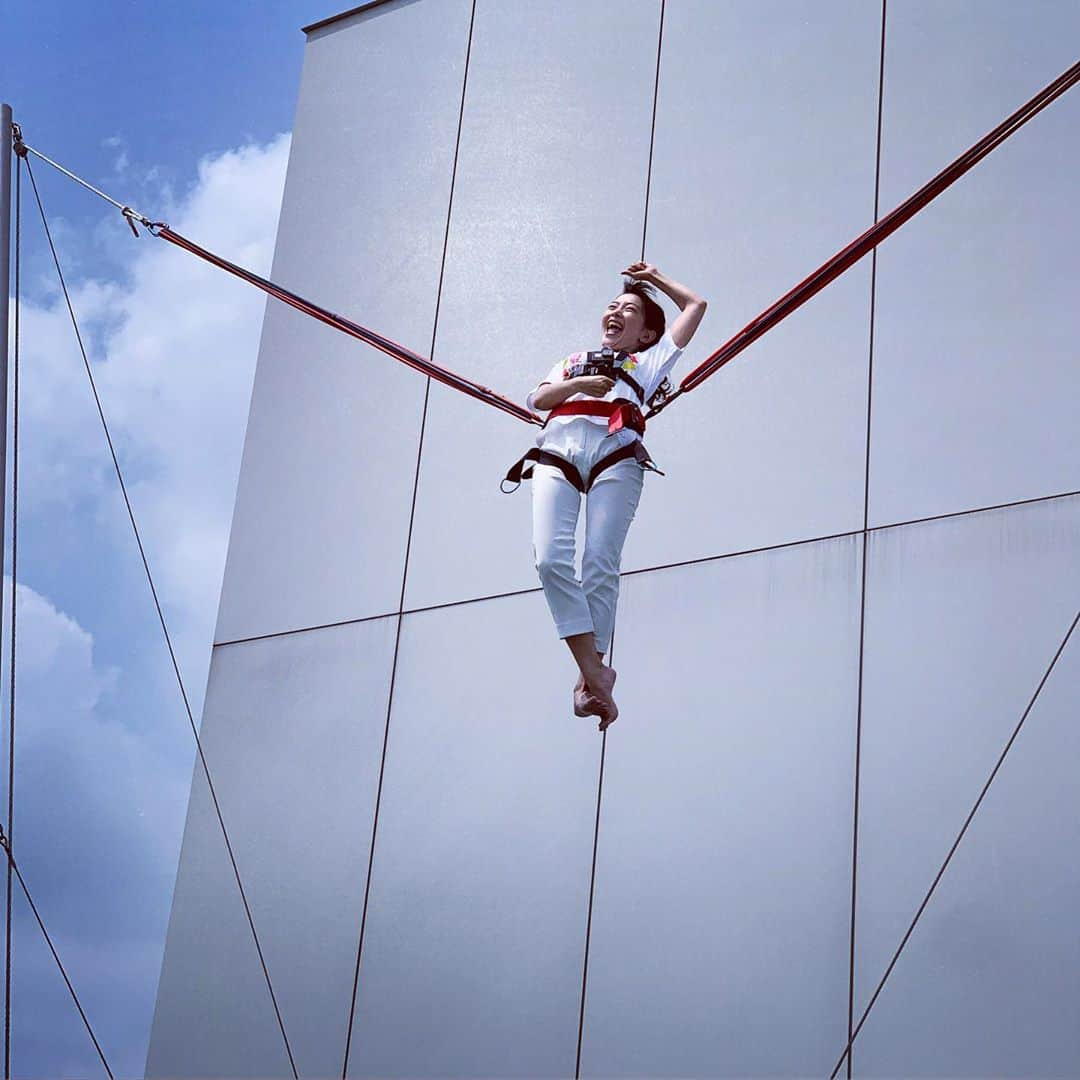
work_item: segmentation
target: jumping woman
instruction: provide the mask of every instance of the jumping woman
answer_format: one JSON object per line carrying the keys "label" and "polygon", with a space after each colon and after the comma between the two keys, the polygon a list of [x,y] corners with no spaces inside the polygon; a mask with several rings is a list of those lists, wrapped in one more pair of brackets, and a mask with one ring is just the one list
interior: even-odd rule
{"label": "jumping woman", "polygon": [[[599,715],[601,732],[619,715],[612,693],[617,673],[602,660],[610,648],[617,602],[622,548],[641,495],[644,469],[656,469],[640,441],[645,428],[641,410],[649,402],[695,333],[707,307],[705,301],[646,262],[635,262],[625,269],[621,293],[608,304],[601,320],[601,349],[573,354],[556,365],[526,399],[530,409],[550,412],[534,449],[526,457],[537,462],[532,472],[533,543],[536,566],[558,634],[566,641],[581,673],[573,692],[575,715]],[[583,493],[586,501],[586,529],[580,581],[575,574],[575,531]],[[667,331],[664,311],[652,297],[657,288],[677,304],[681,312]],[[514,468],[521,479],[523,461]]]}

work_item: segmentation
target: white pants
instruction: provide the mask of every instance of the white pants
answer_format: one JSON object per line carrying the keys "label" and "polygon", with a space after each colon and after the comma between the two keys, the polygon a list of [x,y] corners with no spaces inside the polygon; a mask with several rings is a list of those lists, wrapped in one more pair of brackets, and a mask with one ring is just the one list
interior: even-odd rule
{"label": "white pants", "polygon": [[[560,638],[593,632],[598,653],[609,652],[617,602],[622,548],[637,507],[643,484],[643,469],[632,456],[602,471],[586,496],[586,529],[580,581],[575,574],[575,533],[582,496],[556,466],[537,464],[532,478],[533,544],[536,567]],[[608,437],[606,427],[581,417],[565,423],[551,423],[537,436],[537,445],[569,460],[586,479],[595,462],[637,438],[635,432],[625,429]]]}

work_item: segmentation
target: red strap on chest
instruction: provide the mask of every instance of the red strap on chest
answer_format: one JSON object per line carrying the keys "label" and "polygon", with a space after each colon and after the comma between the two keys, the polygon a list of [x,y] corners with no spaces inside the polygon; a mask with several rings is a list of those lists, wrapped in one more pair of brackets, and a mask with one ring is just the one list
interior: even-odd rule
{"label": "red strap on chest", "polygon": [[586,415],[591,416],[602,416],[608,418],[608,433],[613,434],[625,427],[644,435],[645,429],[645,420],[640,410],[634,403],[623,400],[615,401],[585,401],[565,402],[554,407],[548,414],[548,420],[557,416]]}
{"label": "red strap on chest", "polygon": [[610,417],[619,407],[619,402],[598,401],[586,401],[564,402],[554,407],[549,413],[548,418],[570,415],[585,415]]}

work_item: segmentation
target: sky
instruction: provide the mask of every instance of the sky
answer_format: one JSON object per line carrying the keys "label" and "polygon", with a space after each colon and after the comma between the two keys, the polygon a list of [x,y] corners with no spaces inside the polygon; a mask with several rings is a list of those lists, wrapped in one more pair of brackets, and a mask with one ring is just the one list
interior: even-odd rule
{"label": "sky", "polygon": [[[117,1074],[142,1074],[186,809],[194,750],[187,720],[77,347],[29,191],[25,191],[20,406],[16,855]],[[1068,147],[1075,97],[1053,110],[882,250],[877,329],[872,521],[885,522],[1051,494],[1074,486],[1075,429],[1057,419],[1069,410],[1073,324],[1037,317],[1043,298],[1071,280],[1069,231],[1059,226],[1073,206],[1070,169],[1045,167]],[[304,3],[8,3],[0,97],[13,105],[27,142],[148,215],[258,272],[270,267],[305,41],[299,28],[339,9]],[[873,177],[876,9],[822,5],[823,17],[794,21],[783,4],[723,5],[710,37],[685,13],[694,6],[668,4],[665,48],[689,58],[665,71],[668,101],[698,103],[672,124],[661,114],[649,242],[710,296],[709,338],[736,328],[868,224]],[[654,705],[687,720],[670,740],[666,731],[634,730],[605,779],[605,828],[618,840],[601,855],[640,851],[638,793],[656,765],[682,777],[688,762],[701,762],[684,794],[709,821],[725,816],[742,882],[758,873],[758,885],[728,898],[724,920],[714,920],[709,888],[691,894],[703,906],[687,925],[730,925],[733,948],[754,939],[760,897],[784,894],[776,923],[802,936],[803,919],[785,903],[791,884],[777,890],[772,867],[790,867],[799,826],[811,843],[823,840],[804,799],[821,798],[844,843],[828,848],[846,858],[853,623],[853,544],[714,566],[731,579],[708,589],[695,585],[682,593],[650,574],[629,580],[627,620],[639,626],[674,596],[687,605],[670,614],[703,671],[718,663],[713,641],[728,641],[722,652],[735,715],[713,735],[714,685],[679,684],[684,699]],[[39,162],[33,163],[196,719],[200,715],[265,300],[258,293],[148,236],[135,239],[116,211]],[[951,781],[972,759],[968,743],[996,751],[1001,740],[981,719],[993,711],[996,724],[1012,723],[1057,625],[1042,610],[1058,602],[1050,584],[1073,565],[1074,510],[1032,510],[1031,536],[1022,533],[1023,516],[954,521],[940,530],[886,532],[876,552],[878,576],[867,642],[874,730],[915,734],[897,743],[881,737],[874,813],[866,816],[883,836],[866,856],[882,865],[865,889],[877,950],[893,945],[893,922],[906,916],[942,836],[967,807],[959,804],[977,780]],[[640,566],[823,534],[861,519],[868,270],[865,264],[755,350],[755,363],[732,365],[707,396],[712,412],[662,448],[672,476],[651,495],[628,550]],[[454,226],[461,249],[450,259],[439,349],[482,367],[510,391],[520,357],[490,356],[468,349],[477,334],[497,341],[534,287],[535,274],[578,289],[596,277],[624,226],[615,202],[632,205],[630,232],[638,239],[640,194],[628,184],[617,200],[592,199],[584,180],[566,197],[563,154],[581,177],[596,158],[570,142],[597,120],[571,109],[562,123],[551,106],[577,85],[582,100],[600,100],[601,77],[585,64],[607,24],[567,42],[548,29],[541,7],[528,8],[538,25],[522,34],[505,6],[487,8],[502,50],[477,53],[472,154],[464,156]],[[890,55],[882,202],[888,208],[1060,70],[1073,8],[1043,4],[1053,18],[1032,21],[1012,5],[898,5]],[[375,890],[374,927],[411,910],[397,896],[435,909],[410,933],[419,988],[454,987],[463,964],[448,961],[441,984],[431,979],[427,956],[473,918],[478,941],[491,939],[491,921],[463,887],[460,910],[433,902],[434,892],[412,889],[418,836],[446,855],[461,847],[424,830],[446,814],[439,802],[491,826],[487,793],[492,778],[474,744],[488,752],[517,738],[520,774],[552,794],[590,786],[565,783],[565,755],[581,750],[564,731],[549,739],[546,704],[508,736],[494,689],[480,702],[492,710],[490,728],[471,716],[465,738],[429,741],[422,680],[403,678],[395,706],[398,739],[413,739],[412,757],[393,755],[382,822],[382,890]],[[97,1075],[99,1066],[50,958],[21,900],[16,904],[14,1071],[21,1076]],[[512,585],[534,583],[513,513],[500,513],[497,557],[477,557],[469,522],[487,507],[487,481],[431,483],[421,493],[412,570],[419,597],[449,578],[443,563],[471,569],[479,576],[505,571]],[[615,962],[603,963],[628,942],[656,943],[658,971],[672,954],[646,923],[612,904],[615,919],[600,919],[591,985],[613,984],[592,999],[613,1008],[599,1040],[632,1055],[674,1043],[684,1016],[667,993],[650,1002]],[[354,281],[331,259],[297,259],[296,251],[317,253],[328,233],[362,236],[369,210],[331,153],[330,180],[341,185],[341,217],[297,226],[293,206],[293,262],[301,263],[315,297],[368,288],[380,319],[396,303],[395,279]],[[834,781],[794,793],[770,833],[743,808],[762,798],[748,747],[789,791],[795,757],[775,749],[803,737],[807,761],[826,743],[814,719],[832,724]],[[336,602],[355,535],[346,532],[339,553],[312,522],[300,521],[298,568],[315,603]],[[477,652],[470,644],[505,617],[503,647],[532,656],[559,643],[530,618],[469,608],[474,630],[453,638],[465,671]],[[700,858],[682,824],[688,811],[668,787],[653,805],[657,844],[672,843],[671,866],[712,869],[712,836],[702,836]],[[402,965],[394,936],[373,931],[371,973],[363,992],[394,1008]],[[895,829],[912,818],[907,794],[931,774],[954,802],[928,808],[927,837],[895,841]],[[371,187],[389,206],[424,200],[406,154]],[[627,874],[623,894],[642,897],[641,911],[667,915],[664,896],[653,902],[640,883],[674,883],[686,873],[646,872],[637,880],[614,860],[606,882]],[[411,763],[429,761],[436,810],[415,825]],[[436,399],[430,443],[473,416],[472,404]],[[833,629],[822,633],[801,589],[818,589],[832,572],[845,589],[820,590],[832,606]],[[415,246],[433,271],[426,224],[411,213],[381,215],[388,233],[416,228]],[[787,680],[752,679],[785,626]],[[398,84],[374,79],[390,107],[365,110],[363,124],[397,123]],[[708,452],[729,513],[702,497],[696,467]],[[331,386],[324,427],[355,429],[347,395]],[[938,910],[974,926],[971,953],[981,957],[994,928],[938,900]],[[454,752],[480,771],[457,788],[442,786],[444,757]],[[956,1030],[980,1031],[982,1005],[963,981],[938,1012],[964,998],[973,1002]],[[827,904],[846,932],[846,866],[837,861]],[[818,969],[846,979],[846,941],[822,944]],[[369,547],[370,580],[396,593],[399,544],[388,545],[394,575],[383,574]],[[976,914],[1015,894],[985,886],[975,863]],[[909,999],[941,985],[933,976],[941,953],[930,950]],[[1033,846],[1030,857],[1045,860],[1030,877],[1054,885],[1053,844]],[[497,900],[528,883],[491,868],[489,896]],[[448,624],[433,615],[409,625],[436,647]],[[500,823],[513,842],[543,792]],[[986,310],[995,309],[992,334],[973,347],[951,336],[987,324]],[[569,830],[592,827],[590,804],[582,815],[553,798]],[[731,102],[712,93],[718,78],[757,87]],[[630,1007],[641,1008],[639,1044],[624,1042]],[[921,688],[951,689],[942,711],[918,697]],[[422,109],[405,130],[426,146],[430,133]],[[1055,764],[1053,729],[1044,734],[1035,762]],[[880,956],[863,946],[861,981],[876,975]],[[1027,275],[1003,271],[999,247],[1029,266]],[[790,1011],[810,1028],[818,1025],[801,995]],[[789,960],[776,948],[776,985],[788,986]],[[424,476],[440,478],[441,455],[425,450]],[[637,10],[641,40],[651,43],[652,11]],[[1013,787],[1011,810],[1022,809],[1035,784]],[[269,808],[300,821],[321,806]],[[517,155],[506,153],[501,123],[514,124]],[[295,394],[307,404],[326,388],[311,380]],[[994,224],[952,240],[957,221]],[[652,83],[619,98],[647,107]],[[1063,964],[1064,1000],[1070,1000],[1076,965]],[[741,43],[714,63],[713,40]],[[443,530],[424,526],[451,499]],[[486,458],[492,442],[484,435],[466,451]],[[902,1041],[911,1013],[884,1031]],[[464,569],[453,575],[452,589],[472,589]],[[280,905],[289,928],[296,907],[286,894]],[[575,243],[585,252],[576,270],[566,270]],[[637,692],[668,694],[666,677]],[[769,973],[758,953],[741,969]],[[544,1040],[531,1015],[521,1020],[533,1039]],[[568,890],[566,926],[581,908]],[[927,773],[926,758],[947,759],[939,774]],[[412,483],[413,459],[392,462]],[[7,667],[0,664],[0,700],[7,702]],[[942,730],[960,733],[944,749],[935,741]],[[420,158],[442,186],[446,169]],[[480,676],[463,674],[460,702]],[[955,643],[971,637],[970,654],[958,659]],[[346,256],[360,264],[370,253],[360,245]],[[564,846],[544,849],[563,868]],[[507,85],[519,113],[506,119]],[[430,49],[441,47],[438,27],[429,28]],[[302,980],[288,980],[289,993],[306,994]],[[962,686],[955,670],[981,672]],[[770,858],[752,852],[771,836]],[[815,649],[836,652],[831,670]],[[1045,788],[1071,792],[1069,777]],[[591,784],[591,758],[577,761]],[[397,369],[378,369],[390,387]]]}
{"label": "sky", "polygon": [[[191,775],[193,739],[68,315],[24,173],[17,623],[15,848],[21,868],[118,1075],[139,1075],[143,1067]],[[9,48],[0,77],[0,98],[11,105],[28,143],[117,198],[265,273],[270,265],[304,44],[300,27],[341,9],[313,2],[59,3],[7,3],[0,17]],[[115,210],[37,160],[33,166],[195,717],[201,707],[263,309],[259,296],[144,235],[137,242]],[[15,904],[13,1067],[21,1076],[82,1074],[100,1067],[21,896]],[[10,646],[11,524],[8,516],[3,647]],[[4,712],[10,682],[4,661]]]}

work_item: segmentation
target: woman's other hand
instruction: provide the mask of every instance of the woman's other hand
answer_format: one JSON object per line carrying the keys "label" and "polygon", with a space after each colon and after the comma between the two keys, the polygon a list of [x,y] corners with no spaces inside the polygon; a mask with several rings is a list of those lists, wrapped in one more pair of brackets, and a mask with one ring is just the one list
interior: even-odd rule
{"label": "woman's other hand", "polygon": [[576,379],[576,390],[589,396],[600,398],[604,397],[614,387],[614,379],[601,375],[592,376],[581,376]]}

